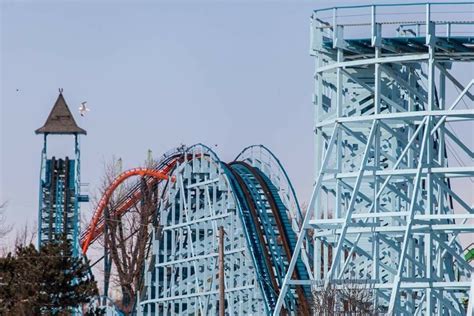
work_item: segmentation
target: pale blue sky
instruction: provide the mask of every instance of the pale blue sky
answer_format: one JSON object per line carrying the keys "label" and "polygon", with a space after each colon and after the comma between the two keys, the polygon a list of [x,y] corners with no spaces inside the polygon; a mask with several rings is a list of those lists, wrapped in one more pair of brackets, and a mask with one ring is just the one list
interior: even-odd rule
{"label": "pale blue sky", "polygon": [[[309,18],[313,9],[343,4],[356,4],[362,1],[251,2],[223,1],[190,2],[80,1],[29,2],[3,1],[1,7],[1,174],[0,201],[9,201],[8,216],[11,223],[19,224],[36,219],[38,204],[38,180],[42,139],[33,132],[43,124],[57,96],[59,87],[64,88],[64,95],[80,126],[88,130],[88,135],[82,138],[82,178],[94,191],[104,162],[114,155],[123,158],[126,168],[141,164],[149,148],[157,156],[181,143],[190,144],[201,142],[211,145],[218,144],[217,152],[225,160],[230,160],[246,145],[262,143],[272,149],[285,166],[303,202],[308,198],[313,180],[312,109],[311,99],[314,63],[309,54]],[[76,111],[81,101],[87,101],[92,110],[85,118],[80,118]],[[91,206],[84,206],[86,213]]]}

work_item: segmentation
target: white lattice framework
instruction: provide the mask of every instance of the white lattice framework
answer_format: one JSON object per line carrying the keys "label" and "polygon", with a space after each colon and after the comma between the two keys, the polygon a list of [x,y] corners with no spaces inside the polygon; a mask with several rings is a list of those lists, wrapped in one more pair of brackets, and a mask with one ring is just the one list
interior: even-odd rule
{"label": "white lattice framework", "polygon": [[218,227],[223,226],[225,231],[225,278],[227,309],[232,315],[249,314],[264,314],[265,308],[254,270],[234,198],[219,160],[216,155],[202,145],[187,151],[193,157],[185,156],[186,160],[178,164],[173,174],[175,181],[169,183],[170,187],[165,192],[165,196],[161,199],[159,211],[159,228],[154,228],[150,261],[146,264],[145,279],[145,292],[138,306],[139,315],[208,315],[216,313],[218,301]]}
{"label": "white lattice framework", "polygon": [[[297,284],[310,284],[318,290],[331,284],[341,287],[348,282],[362,282],[373,294],[375,308],[388,314],[421,315],[465,315],[463,299],[467,297],[473,268],[463,258],[460,236],[473,239],[473,208],[465,199],[474,176],[472,133],[474,116],[472,71],[467,85],[458,78],[459,68],[471,69],[474,56],[472,18],[473,2],[455,3],[444,4],[357,6],[315,11],[312,18],[311,53],[316,58],[315,81],[315,135],[317,175],[313,193],[274,315],[279,314],[286,291]],[[308,251],[305,241],[313,244],[314,253],[309,280],[292,280],[291,276],[297,258]],[[450,11],[460,13],[456,19],[446,19]],[[461,158],[457,163],[452,157],[452,150]],[[308,230],[313,239],[308,240]]]}

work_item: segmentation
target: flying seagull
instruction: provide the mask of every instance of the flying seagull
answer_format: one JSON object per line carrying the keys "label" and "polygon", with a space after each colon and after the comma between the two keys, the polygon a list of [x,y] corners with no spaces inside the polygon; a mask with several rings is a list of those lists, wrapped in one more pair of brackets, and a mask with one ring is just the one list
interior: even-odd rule
{"label": "flying seagull", "polygon": [[85,101],[83,102],[82,102],[80,107],[79,108],[79,112],[81,116],[84,116],[86,112],[90,111],[89,107],[88,109],[86,105],[87,102]]}

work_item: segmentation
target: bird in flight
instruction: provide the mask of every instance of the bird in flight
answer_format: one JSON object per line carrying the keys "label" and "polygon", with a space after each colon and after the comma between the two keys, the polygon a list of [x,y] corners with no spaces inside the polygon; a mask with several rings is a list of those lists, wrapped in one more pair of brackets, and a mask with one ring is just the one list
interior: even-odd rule
{"label": "bird in flight", "polygon": [[80,107],[79,108],[79,112],[81,116],[84,116],[86,112],[89,112],[90,110],[91,109],[87,108],[86,104],[87,102],[85,101],[83,102],[82,102]]}

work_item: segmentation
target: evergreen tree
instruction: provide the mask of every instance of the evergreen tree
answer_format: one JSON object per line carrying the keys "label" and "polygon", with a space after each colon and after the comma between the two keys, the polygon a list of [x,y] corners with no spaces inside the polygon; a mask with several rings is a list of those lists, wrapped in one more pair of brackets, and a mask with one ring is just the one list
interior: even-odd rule
{"label": "evergreen tree", "polygon": [[17,247],[15,254],[10,253],[5,257],[0,259],[0,314],[15,315],[62,315],[69,314],[73,309],[90,302],[92,298],[98,294],[96,281],[89,273],[88,263],[82,258],[73,256],[72,249],[70,242],[64,238],[58,241],[51,242],[42,246],[39,252],[33,245]]}

